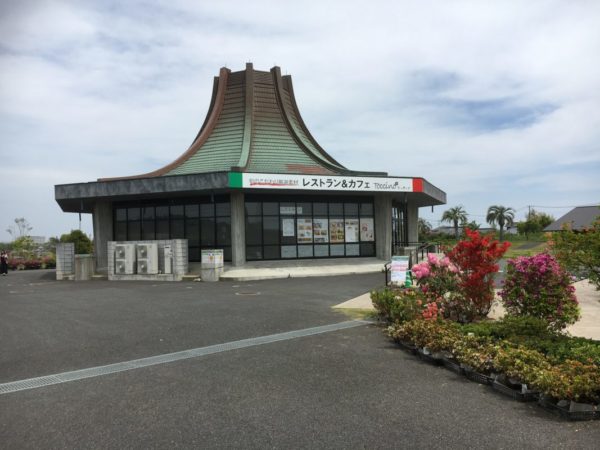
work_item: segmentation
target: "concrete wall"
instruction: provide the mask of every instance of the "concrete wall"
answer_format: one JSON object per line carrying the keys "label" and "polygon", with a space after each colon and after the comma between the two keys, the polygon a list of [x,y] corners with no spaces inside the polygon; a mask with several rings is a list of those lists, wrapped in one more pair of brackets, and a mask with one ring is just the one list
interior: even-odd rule
{"label": "concrete wall", "polygon": [[416,204],[409,201],[407,205],[407,225],[408,239],[409,243],[413,245],[419,241],[418,232],[418,207]]}
{"label": "concrete wall", "polygon": [[245,213],[244,196],[243,192],[237,192],[235,191],[230,193],[231,211],[231,231],[232,253],[232,266],[242,266],[246,263],[245,246]]}
{"label": "concrete wall", "polygon": [[113,228],[112,203],[108,201],[97,201],[94,206],[93,217],[93,226],[94,252],[96,259],[95,264],[96,272],[106,274],[108,270],[108,255],[106,251],[108,242],[113,239]]}
{"label": "concrete wall", "polygon": [[75,273],[74,260],[75,250],[74,243],[58,243],[56,246],[56,280],[72,279]]}
{"label": "concrete wall", "polygon": [[[108,257],[108,280],[138,280],[161,281],[181,281],[184,275],[188,273],[188,239],[176,239],[172,240],[136,241],[111,241],[107,243]],[[114,252],[116,244],[142,244],[145,243],[158,243],[159,272],[164,272],[165,267],[164,262],[164,249],[165,245],[171,245],[173,254],[172,274],[159,273],[158,275],[148,274],[118,275],[114,274]]]}
{"label": "concrete wall", "polygon": [[392,226],[392,201],[391,196],[384,194],[376,194],[374,197],[375,219],[375,224],[376,254],[377,258],[385,260],[391,260]]}

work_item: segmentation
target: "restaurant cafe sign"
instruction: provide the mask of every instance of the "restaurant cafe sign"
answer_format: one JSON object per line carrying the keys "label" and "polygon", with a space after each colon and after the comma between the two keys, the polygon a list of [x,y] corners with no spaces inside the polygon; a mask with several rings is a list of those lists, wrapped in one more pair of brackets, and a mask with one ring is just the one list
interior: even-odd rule
{"label": "restaurant cafe sign", "polygon": [[423,192],[423,180],[419,178],[339,176],[305,175],[283,174],[251,173],[229,172],[229,187],[237,188],[299,190],[338,191],[365,192]]}

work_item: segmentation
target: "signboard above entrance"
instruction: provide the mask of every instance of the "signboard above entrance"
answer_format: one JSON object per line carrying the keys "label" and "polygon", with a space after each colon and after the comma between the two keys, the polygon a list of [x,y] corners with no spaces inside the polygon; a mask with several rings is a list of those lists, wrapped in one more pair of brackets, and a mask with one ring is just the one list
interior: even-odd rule
{"label": "signboard above entrance", "polygon": [[302,190],[337,191],[368,192],[422,192],[423,180],[419,178],[377,177],[342,176],[305,175],[229,172],[229,187],[235,188]]}

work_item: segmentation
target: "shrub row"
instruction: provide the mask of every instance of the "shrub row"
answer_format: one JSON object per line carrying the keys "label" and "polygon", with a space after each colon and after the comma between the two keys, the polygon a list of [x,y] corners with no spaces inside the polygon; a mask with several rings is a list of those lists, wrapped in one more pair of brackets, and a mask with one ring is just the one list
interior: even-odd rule
{"label": "shrub row", "polygon": [[45,257],[28,259],[20,259],[12,258],[8,260],[8,266],[10,270],[28,270],[43,269],[56,268],[56,263],[55,258],[50,256]]}
{"label": "shrub row", "polygon": [[[388,327],[388,334],[397,341],[409,342],[433,352],[441,352],[483,374],[503,374],[533,388],[557,400],[571,400],[579,402],[596,403],[600,402],[600,371],[597,356],[600,349],[600,343],[588,340],[576,340],[577,344],[572,346],[570,351],[548,356],[538,349],[526,347],[510,340],[518,335],[513,330],[525,328],[525,323],[501,322],[486,333],[476,334],[472,325],[470,329],[451,322],[439,320],[433,321],[418,319]],[[505,334],[507,338],[498,338],[495,333],[499,335]],[[570,338],[563,336],[564,342]]]}

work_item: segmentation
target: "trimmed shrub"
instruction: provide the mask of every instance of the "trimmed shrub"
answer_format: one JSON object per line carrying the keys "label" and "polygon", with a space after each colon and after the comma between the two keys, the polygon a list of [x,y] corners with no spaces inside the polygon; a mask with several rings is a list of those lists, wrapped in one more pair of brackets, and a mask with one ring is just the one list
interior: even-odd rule
{"label": "trimmed shrub", "polygon": [[559,265],[555,258],[545,252],[531,257],[520,257],[509,261],[507,266],[505,279],[503,288],[500,292],[503,304],[509,315],[518,316],[529,316],[539,318],[547,321],[551,327],[558,330],[576,322],[580,316],[578,304],[569,274]]}
{"label": "trimmed shrub", "polygon": [[374,306],[377,310],[381,318],[389,322],[396,322],[401,323],[412,320],[420,316],[423,310],[423,295],[418,291],[414,289],[405,289],[385,288],[381,290],[371,292],[371,299]]}

